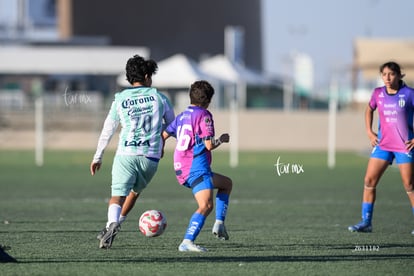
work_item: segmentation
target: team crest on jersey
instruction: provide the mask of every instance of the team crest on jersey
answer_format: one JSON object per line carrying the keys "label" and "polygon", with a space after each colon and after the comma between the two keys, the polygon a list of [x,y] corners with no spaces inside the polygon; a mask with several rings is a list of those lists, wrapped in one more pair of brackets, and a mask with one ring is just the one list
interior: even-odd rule
{"label": "team crest on jersey", "polygon": [[405,106],[405,100],[402,98],[400,98],[398,102],[398,104],[401,108]]}
{"label": "team crest on jersey", "polygon": [[205,117],[205,119],[204,120],[206,125],[211,125],[212,121],[209,117]]}

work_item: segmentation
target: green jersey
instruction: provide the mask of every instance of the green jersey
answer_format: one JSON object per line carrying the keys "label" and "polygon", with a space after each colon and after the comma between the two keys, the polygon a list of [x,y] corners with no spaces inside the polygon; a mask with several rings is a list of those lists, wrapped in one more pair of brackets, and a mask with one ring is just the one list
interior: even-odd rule
{"label": "green jersey", "polygon": [[112,104],[109,112],[105,120],[103,128],[98,142],[98,146],[94,158],[94,162],[101,162],[104,150],[118,127],[121,123],[121,131],[119,135],[119,140],[116,155],[140,155],[148,157],[160,159],[163,145],[161,134],[165,126],[172,122],[175,116],[171,103],[166,96],[158,92],[156,88],[139,86],[128,88],[119,93],[115,93],[115,98]]}

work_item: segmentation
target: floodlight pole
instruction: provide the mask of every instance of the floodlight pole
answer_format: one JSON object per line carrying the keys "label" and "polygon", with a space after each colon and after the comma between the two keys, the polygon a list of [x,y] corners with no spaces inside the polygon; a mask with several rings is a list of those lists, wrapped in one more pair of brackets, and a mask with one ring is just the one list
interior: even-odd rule
{"label": "floodlight pole", "polygon": [[329,108],[328,131],[328,168],[333,169],[336,163],[336,118],[337,114],[338,96],[338,86],[336,78],[332,76],[330,87],[330,91]]}
{"label": "floodlight pole", "polygon": [[42,88],[41,80],[34,80],[32,85],[33,93],[35,97],[35,162],[37,166],[41,167],[44,163],[44,108]]}
{"label": "floodlight pole", "polygon": [[43,99],[41,95],[40,97],[36,98],[35,103],[35,126],[36,132],[35,137],[36,135],[35,157],[36,165],[40,167],[43,166],[44,160],[44,137],[43,110]]}
{"label": "floodlight pole", "polygon": [[230,148],[230,166],[233,168],[237,167],[239,163],[239,105],[238,96],[242,91],[246,89],[246,84],[242,81],[238,81],[234,89],[233,94],[231,98],[230,105],[230,131],[231,135]]}
{"label": "floodlight pole", "polygon": [[289,73],[293,72],[292,71],[293,56],[294,55],[290,54],[286,56],[282,59],[284,71],[285,73],[283,79],[283,111],[288,112],[292,111],[293,107],[293,101],[294,83],[292,78]]}
{"label": "floodlight pole", "polygon": [[[238,78],[238,79],[234,86],[231,96],[230,104],[230,134],[232,135],[230,145],[230,166],[234,168],[238,166],[239,158],[238,156],[239,152],[239,134],[238,121],[240,101],[244,105],[246,98],[246,83]],[[229,59],[232,64],[239,64],[244,66],[244,28],[239,26],[225,26],[225,56]],[[243,110],[245,106],[242,106]]]}

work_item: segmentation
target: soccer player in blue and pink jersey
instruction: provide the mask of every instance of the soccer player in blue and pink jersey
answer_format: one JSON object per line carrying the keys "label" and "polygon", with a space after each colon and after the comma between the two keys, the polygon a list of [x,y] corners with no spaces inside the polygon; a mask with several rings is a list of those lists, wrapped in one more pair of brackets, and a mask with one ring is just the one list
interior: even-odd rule
{"label": "soccer player in blue and pink jersey", "polygon": [[214,93],[213,87],[206,81],[197,81],[192,84],[189,92],[191,104],[185,111],[178,115],[175,119],[166,129],[163,133],[164,140],[171,136],[176,138],[176,145],[174,155],[174,168],[179,184],[191,189],[197,203],[198,208],[191,218],[182,242],[178,247],[179,251],[188,251],[203,252],[208,250],[193,243],[202,229],[207,217],[213,209],[213,190],[218,189],[216,196],[216,219],[212,231],[215,236],[220,239],[225,240],[229,239],[224,223],[229,203],[229,198],[232,188],[232,180],[225,176],[211,171],[212,154],[211,151],[217,148],[220,144],[229,142],[229,134],[223,134],[216,140],[215,135],[214,124],[212,115],[207,109],[210,103]]}
{"label": "soccer player in blue and pink jersey", "polygon": [[[349,226],[349,231],[354,232],[372,232],[372,218],[376,194],[376,188],[379,181],[384,172],[394,159],[399,168],[403,184],[411,203],[413,214],[414,212],[413,158],[414,139],[413,128],[414,96],[414,90],[406,85],[402,80],[403,76],[399,65],[394,62],[387,62],[380,67],[380,73],[385,86],[375,88],[365,112],[365,120],[366,130],[373,149],[367,167],[366,174],[364,180],[364,186],[362,206],[362,221],[355,225]],[[376,109],[378,112],[378,134],[372,130],[373,114]]]}

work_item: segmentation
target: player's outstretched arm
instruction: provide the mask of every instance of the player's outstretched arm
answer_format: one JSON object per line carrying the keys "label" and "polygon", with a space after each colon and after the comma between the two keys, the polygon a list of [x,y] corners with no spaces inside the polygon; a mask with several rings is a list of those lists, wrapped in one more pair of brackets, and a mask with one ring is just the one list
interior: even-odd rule
{"label": "player's outstretched arm", "polygon": [[230,139],[229,134],[225,133],[226,134],[222,134],[218,139],[215,139],[205,140],[205,143],[206,149],[211,151],[212,150],[216,148],[221,144],[224,143],[228,143]]}

